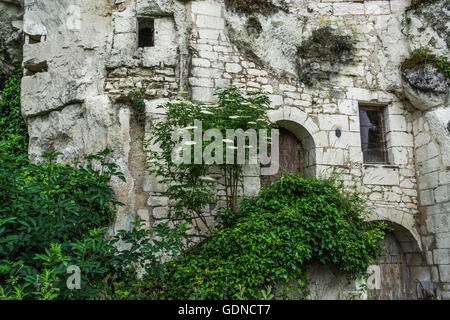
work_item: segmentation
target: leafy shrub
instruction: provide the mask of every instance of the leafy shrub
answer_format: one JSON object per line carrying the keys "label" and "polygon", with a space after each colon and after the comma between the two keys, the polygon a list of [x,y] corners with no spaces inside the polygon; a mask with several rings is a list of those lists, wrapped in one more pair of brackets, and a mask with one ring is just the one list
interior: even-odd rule
{"label": "leafy shrub", "polygon": [[20,89],[21,83],[22,71],[19,67],[13,73],[11,77],[6,81],[5,86],[1,93],[3,98],[0,101],[0,153],[2,154],[1,159],[7,161],[11,164],[22,165],[26,163],[27,156],[26,155],[28,143],[27,138],[27,128],[24,120],[21,115],[20,98]]}
{"label": "leafy shrub", "polygon": [[[85,257],[87,253],[75,254],[81,248],[74,245],[79,241],[84,241],[94,230],[107,226],[113,221],[114,214],[113,205],[118,204],[115,200],[109,182],[112,175],[119,175],[115,170],[115,166],[106,162],[108,151],[93,157],[89,157],[88,164],[94,159],[101,159],[104,168],[109,166],[110,170],[96,171],[90,166],[84,168],[52,163],[45,163],[38,165],[28,164],[18,167],[8,164],[9,158],[5,159],[8,155],[4,153],[0,153],[0,201],[4,204],[0,209],[0,262],[2,266],[0,270],[0,279],[2,284],[11,282],[10,272],[18,272],[25,281],[21,285],[30,286],[42,269],[42,264],[35,254],[42,254],[53,244],[61,244],[63,254],[68,256],[68,260],[75,264],[83,263],[77,257]],[[12,265],[18,261],[22,262],[19,268],[12,270],[5,266]]]}
{"label": "leafy shrub", "polygon": [[[55,163],[51,161],[58,153],[45,154],[51,162],[31,165],[27,155],[27,134],[26,125],[20,114],[20,85],[21,73],[18,69],[8,81],[3,93],[3,99],[0,103],[0,200],[3,204],[0,210],[0,299],[92,299],[109,298],[120,299],[152,297],[151,293],[161,277],[164,254],[178,254],[182,245],[179,234],[183,232],[183,224],[172,230],[167,224],[161,224],[152,230],[155,237],[151,242],[150,231],[142,229],[142,222],[137,219],[132,230],[128,231],[123,230],[109,240],[106,239],[106,229],[114,219],[116,205],[121,205],[114,198],[113,191],[109,185],[111,178],[115,176],[125,180],[116,165],[106,160],[112,151],[108,150],[86,157],[83,162],[76,161],[70,166]],[[68,265],[79,266],[81,273],[81,290],[69,290],[66,285]],[[147,272],[146,281],[138,281],[138,268]]]}
{"label": "leafy shrub", "polygon": [[145,114],[145,103],[143,98],[145,94],[145,89],[141,89],[136,91],[131,94],[133,100],[133,104],[132,106],[135,112],[137,112],[138,115],[142,115]]}
{"label": "leafy shrub", "polygon": [[[167,187],[166,195],[174,202],[171,213],[173,218],[185,220],[191,223],[200,219],[207,228],[211,229],[203,215],[205,207],[218,202],[215,191],[218,182],[212,177],[211,168],[219,169],[224,181],[226,206],[230,210],[234,212],[237,206],[238,190],[243,178],[243,165],[237,162],[237,152],[232,152],[235,161],[229,161],[235,164],[227,164],[228,150],[239,144],[235,136],[227,140],[227,129],[234,130],[254,130],[256,136],[260,138],[260,130],[267,130],[269,137],[271,124],[265,112],[270,106],[270,101],[268,97],[256,92],[245,92],[241,89],[236,87],[216,90],[217,104],[201,104],[185,100],[174,102],[169,102],[158,107],[166,109],[166,116],[163,121],[156,121],[151,129],[151,139],[146,143],[150,173],[159,178]],[[212,142],[217,142],[222,147],[211,151],[208,143],[203,143],[201,147],[201,155],[214,154],[213,163],[206,163],[203,158],[198,162],[195,158],[195,151],[189,154],[188,150],[192,151],[193,144],[200,143],[193,140],[196,128],[203,136],[210,128],[220,132],[221,137],[214,136],[210,137]],[[191,157],[183,161],[176,162],[173,157],[174,151],[178,150],[181,144],[183,157]],[[245,160],[249,159],[251,151],[245,151]],[[258,150],[259,146],[257,143],[252,150]],[[246,139],[245,146],[249,145]]]}
{"label": "leafy shrub", "polygon": [[307,264],[317,260],[324,264],[333,263],[341,270],[354,277],[364,274],[370,264],[374,262],[381,252],[380,240],[384,237],[383,224],[372,224],[364,222],[362,202],[357,194],[344,195],[340,187],[330,180],[304,179],[296,175],[292,175],[283,178],[260,193],[257,197],[245,200],[242,204],[241,214],[232,226],[220,230],[217,234],[177,260],[169,264],[165,274],[165,282],[163,287],[164,297],[172,299],[220,299],[251,298],[261,298],[261,289],[279,280],[300,279]]}
{"label": "leafy shrub", "polygon": [[[111,151],[107,150],[97,155],[87,157],[85,168],[75,162],[74,167],[54,163],[30,164],[27,153],[27,130],[25,122],[21,115],[20,96],[21,69],[17,69],[7,82],[2,94],[3,98],[0,102],[0,200],[3,204],[0,208],[0,299],[54,299],[58,297],[95,297],[98,293],[99,284],[110,270],[109,266],[111,247],[104,239],[105,231],[104,227],[110,224],[114,216],[113,206],[117,203],[114,199],[109,183],[113,174],[122,178],[115,165],[107,162],[106,158]],[[71,263],[82,267],[83,291],[70,292],[65,288],[66,268]],[[92,165],[94,161],[102,165],[102,171],[95,171]]]}
{"label": "leafy shrub", "polygon": [[25,122],[22,118],[20,104],[20,90],[22,74],[22,70],[18,67],[13,73],[11,77],[6,82],[5,87],[2,91],[2,100],[0,100],[0,136],[3,136],[7,134],[11,134],[19,136],[27,136],[27,130]]}

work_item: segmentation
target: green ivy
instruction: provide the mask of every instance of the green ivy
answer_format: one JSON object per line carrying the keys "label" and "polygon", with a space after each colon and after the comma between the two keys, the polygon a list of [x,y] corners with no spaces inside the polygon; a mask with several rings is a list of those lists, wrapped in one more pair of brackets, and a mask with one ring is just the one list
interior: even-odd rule
{"label": "green ivy", "polygon": [[240,214],[233,223],[179,259],[169,264],[165,274],[163,294],[166,299],[230,299],[245,298],[260,299],[262,289],[280,281],[294,279],[301,280],[304,276],[305,267],[311,262],[318,261],[324,264],[333,264],[353,278],[364,275],[369,265],[376,261],[382,250],[381,241],[384,236],[384,223],[374,224],[365,222],[363,204],[358,194],[344,194],[341,186],[330,180],[305,179],[297,175],[289,175],[261,192],[257,197],[245,200],[242,204]]}

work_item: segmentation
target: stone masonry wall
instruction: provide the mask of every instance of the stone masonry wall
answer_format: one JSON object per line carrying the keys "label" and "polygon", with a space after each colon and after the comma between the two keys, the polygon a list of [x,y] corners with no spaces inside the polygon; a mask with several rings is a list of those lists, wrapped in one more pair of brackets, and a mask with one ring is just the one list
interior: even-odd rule
{"label": "stone masonry wall", "polygon": [[[345,67],[327,83],[322,83],[316,88],[307,87],[291,75],[282,75],[263,66],[261,62],[241,53],[233,44],[225,26],[228,19],[235,22],[243,17],[235,17],[219,3],[195,1],[191,5],[191,13],[195,26],[190,40],[194,51],[189,81],[194,99],[206,102],[211,101],[214,89],[232,84],[241,86],[248,90],[261,90],[271,97],[273,110],[269,112],[269,117],[275,122],[287,120],[297,124],[289,128],[300,137],[303,126],[314,140],[316,176],[325,176],[338,169],[349,186],[353,186],[367,195],[374,214],[373,219],[390,221],[408,230],[420,246],[419,228],[417,224],[418,204],[414,163],[414,146],[412,130],[412,118],[407,106],[396,92],[396,83],[402,83],[396,64],[403,60],[409,51],[406,43],[402,43],[401,27],[398,16],[392,16],[389,11],[373,16],[330,16],[323,22],[324,17],[320,13],[310,18],[309,25],[316,26],[327,24],[339,29],[351,29],[356,35],[359,52],[353,64]],[[358,103],[384,106],[390,165],[363,165],[359,128]],[[429,285],[431,278],[417,249],[403,245],[410,263],[410,277]],[[380,72],[384,67],[396,73],[387,76],[395,79],[386,79],[385,74]],[[244,184],[244,188],[257,188],[258,183],[254,180]],[[342,138],[336,138],[335,129],[342,130]],[[269,19],[281,22],[284,17],[276,16]],[[388,29],[391,37],[382,36]],[[396,57],[391,56],[390,52],[396,52]],[[384,59],[378,55],[384,55],[390,58]],[[238,28],[237,32],[246,32]],[[320,21],[311,22],[315,18]]]}
{"label": "stone masonry wall", "polygon": [[[450,300],[450,186],[450,132],[447,127],[450,120],[450,108],[448,90],[446,94],[419,93],[419,96],[425,97],[420,105],[415,106],[419,111],[412,112],[417,182],[418,184],[421,234],[427,263],[432,266],[432,280],[435,284],[438,298]],[[408,12],[406,29],[412,48],[429,47],[434,54],[450,58],[448,37],[449,31],[444,22],[450,19],[450,1],[441,1],[422,9],[420,13]],[[441,101],[437,105],[436,101]]]}

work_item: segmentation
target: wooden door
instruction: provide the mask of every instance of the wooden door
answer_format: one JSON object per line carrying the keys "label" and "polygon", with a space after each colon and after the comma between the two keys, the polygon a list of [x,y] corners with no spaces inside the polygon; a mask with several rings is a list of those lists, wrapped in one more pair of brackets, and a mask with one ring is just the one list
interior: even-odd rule
{"label": "wooden door", "polygon": [[298,173],[302,171],[301,152],[301,145],[297,137],[291,132],[285,129],[281,128],[279,130],[279,161],[280,167],[276,175],[268,176],[261,176],[261,186],[268,186],[271,182],[275,182],[284,176],[290,173]]}
{"label": "wooden door", "polygon": [[386,248],[385,252],[381,257],[378,264],[380,269],[380,287],[377,291],[377,295],[380,300],[402,300],[406,299],[406,278],[407,274],[406,269],[406,263],[403,252],[398,242],[392,233],[387,233],[383,243]]}

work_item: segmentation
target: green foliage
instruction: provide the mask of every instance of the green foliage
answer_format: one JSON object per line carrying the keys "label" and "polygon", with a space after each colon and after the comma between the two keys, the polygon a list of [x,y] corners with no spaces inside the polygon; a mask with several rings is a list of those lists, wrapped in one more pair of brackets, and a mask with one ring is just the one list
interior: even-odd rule
{"label": "green foliage", "polygon": [[414,68],[418,66],[431,65],[435,67],[439,70],[445,75],[447,79],[450,79],[450,63],[446,57],[438,57],[431,53],[429,48],[422,47],[414,50],[410,58],[406,59],[402,65],[401,68],[402,71],[408,70]]}
{"label": "green foliage", "polygon": [[[87,299],[98,298],[107,293],[112,281],[124,282],[122,269],[128,268],[129,260],[123,259],[113,244],[119,241],[127,245],[126,233],[121,233],[109,242],[105,240],[106,227],[113,221],[115,205],[121,205],[113,198],[113,192],[109,184],[113,175],[124,180],[116,165],[107,161],[111,149],[85,158],[84,165],[79,161],[74,162],[73,166],[58,164],[51,161],[60,154],[53,152],[44,155],[50,162],[37,165],[30,163],[27,154],[27,136],[26,125],[20,114],[20,81],[21,73],[18,69],[7,82],[0,105],[0,200],[3,204],[0,210],[0,299]],[[68,265],[75,265],[81,268],[82,290],[67,290],[66,283]]]}
{"label": "green foliage", "polygon": [[[45,281],[55,281],[65,270],[53,270],[42,263],[44,257],[42,253],[52,244],[61,245],[63,254],[74,264],[81,266],[88,261],[86,252],[82,252],[83,244],[92,245],[95,240],[89,238],[94,229],[109,225],[113,221],[114,213],[113,206],[119,204],[114,198],[109,182],[113,174],[122,177],[116,170],[116,166],[105,160],[110,151],[106,151],[97,155],[88,157],[86,168],[50,163],[44,163],[39,165],[29,164],[14,167],[9,158],[3,159],[4,153],[0,154],[0,200],[4,204],[0,209],[0,265],[0,282],[14,287],[18,285],[31,288],[42,273]],[[99,161],[104,170],[98,172],[92,168],[94,161]],[[20,276],[23,281],[19,284],[12,281],[11,272]],[[93,268],[84,268],[85,275],[95,277]],[[14,268],[6,268],[7,264],[14,266],[16,261],[23,261],[21,265]],[[97,242],[105,233],[97,233]],[[89,286],[85,285],[84,293],[89,292]]]}
{"label": "green foliage", "polygon": [[6,82],[5,87],[2,92],[2,100],[0,100],[0,138],[7,134],[18,136],[27,136],[27,130],[25,122],[22,118],[20,104],[20,90],[22,74],[22,70],[18,67],[13,73],[11,77]]}
{"label": "green foliage", "polygon": [[281,0],[279,5],[274,4],[271,0],[249,0],[245,1],[239,0],[225,0],[226,9],[230,9],[236,12],[249,15],[254,14],[261,14],[266,16],[274,14],[280,11],[289,12],[288,7],[285,1]]}
{"label": "green foliage", "polygon": [[185,230],[185,224],[179,224],[174,228],[170,228],[168,223],[162,223],[154,227],[153,232],[158,236],[151,240],[151,235],[149,230],[144,228],[143,222],[137,217],[132,231],[128,231],[122,230],[112,239],[111,244],[116,245],[121,242],[126,244],[126,248],[117,253],[114,257],[115,263],[118,267],[117,271],[121,278],[125,278],[134,273],[134,278],[137,278],[137,270],[133,270],[132,265],[137,265],[148,274],[160,277],[162,276],[162,267],[163,263],[162,259],[165,255],[174,256],[178,255],[181,251],[183,247],[182,241]]}
{"label": "green foliage", "polygon": [[241,208],[242,214],[233,225],[224,229],[179,259],[169,264],[165,277],[164,289],[164,297],[172,299],[217,299],[260,298],[270,296],[270,292],[261,293],[261,289],[280,280],[301,279],[307,264],[313,261],[319,261],[324,264],[333,264],[353,277],[362,276],[381,252],[380,240],[384,237],[383,224],[372,224],[364,222],[362,201],[357,194],[343,194],[340,187],[330,180],[304,179],[296,175],[291,175],[283,178],[260,193],[257,197],[244,200]]}
{"label": "green foliage", "polygon": [[21,115],[20,98],[20,89],[21,83],[22,71],[19,67],[13,73],[11,77],[6,81],[5,86],[2,92],[2,98],[0,101],[0,147],[1,159],[7,161],[11,164],[23,165],[26,161],[27,143],[27,130],[25,122]]}
{"label": "green foliage", "polygon": [[132,93],[133,103],[133,109],[140,115],[145,114],[145,103],[143,98],[145,93],[145,89],[141,89]]}
{"label": "green foliage", "polygon": [[[302,279],[305,264],[316,259],[324,263],[333,263],[354,277],[363,273],[380,251],[379,240],[384,236],[380,226],[364,223],[361,216],[362,204],[356,195],[344,196],[332,181],[306,180],[296,176],[287,177],[263,191],[255,199],[246,199],[237,211],[237,185],[242,177],[242,168],[237,165],[218,165],[227,180],[227,209],[220,212],[219,217],[225,228],[203,243],[170,262],[165,262],[168,256],[178,256],[184,248],[186,223],[162,223],[150,233],[138,218],[130,231],[123,230],[107,241],[107,228],[114,219],[114,207],[121,204],[115,200],[109,183],[113,175],[124,180],[116,165],[108,161],[111,150],[87,157],[82,161],[76,161],[70,166],[52,162],[60,154],[53,152],[45,155],[49,162],[36,165],[29,162],[26,152],[27,146],[26,126],[20,115],[20,74],[18,70],[7,83],[0,106],[0,200],[3,205],[0,209],[0,299],[151,299],[166,298],[195,298],[272,299],[271,284],[279,280],[297,279],[302,289],[305,285]],[[264,114],[270,100],[265,96],[254,93],[245,94],[235,87],[217,92],[218,105],[202,105],[187,101],[167,103],[167,121],[155,124],[155,139],[163,150],[152,154],[153,172],[170,184],[168,195],[178,201],[174,217],[181,218],[186,210],[201,215],[200,209],[215,201],[211,188],[215,184],[208,177],[211,166],[207,164],[179,165],[170,162],[171,154],[176,143],[171,138],[175,129],[191,126],[195,118],[203,122],[203,132],[209,129],[267,129],[271,126]],[[69,290],[66,285],[68,265],[78,266],[81,270],[81,290]],[[140,270],[146,273],[140,279]]]}
{"label": "green foliage", "polygon": [[[271,125],[265,113],[271,103],[268,97],[255,92],[245,93],[238,88],[232,87],[216,91],[217,104],[207,105],[184,100],[165,104],[159,107],[166,109],[167,117],[162,121],[156,122],[151,131],[152,137],[147,146],[156,145],[160,148],[147,148],[149,153],[150,172],[159,178],[161,182],[168,186],[166,195],[176,203],[172,209],[173,218],[186,220],[190,222],[200,219],[207,227],[208,225],[202,214],[206,207],[216,203],[215,188],[217,181],[210,176],[213,163],[208,163],[195,161],[195,152],[191,152],[190,159],[190,164],[183,162],[175,163],[172,156],[175,151],[188,135],[189,140],[193,140],[192,132],[196,129],[194,121],[200,121],[203,126],[197,129],[203,134],[210,129],[218,130],[225,139],[227,129],[235,130],[240,128],[244,131],[253,130],[259,135],[259,130],[268,129]],[[232,148],[229,140],[220,142],[223,150],[215,150],[211,153],[223,160],[223,163],[215,163],[225,178],[225,189],[228,209],[235,212],[237,207],[238,184],[242,181],[242,165],[237,164],[236,155],[234,151],[235,165],[227,163],[227,148]],[[201,149],[203,155],[206,151],[209,143],[204,140]],[[174,134],[182,132],[179,136],[174,138]],[[246,152],[247,160],[250,152]],[[238,141],[233,140],[234,146]],[[192,141],[187,141],[183,143],[192,143]]]}

